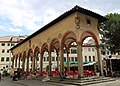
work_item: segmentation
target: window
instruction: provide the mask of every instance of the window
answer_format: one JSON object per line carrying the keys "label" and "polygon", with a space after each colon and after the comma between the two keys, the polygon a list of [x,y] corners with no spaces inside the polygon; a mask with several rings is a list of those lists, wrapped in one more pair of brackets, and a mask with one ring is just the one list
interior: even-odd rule
{"label": "window", "polygon": [[3,62],[4,61],[4,57],[1,57],[1,62]]}
{"label": "window", "polygon": [[71,57],[71,60],[74,61],[74,57]]}
{"label": "window", "polygon": [[66,57],[64,57],[64,62],[66,62]]}
{"label": "window", "polygon": [[109,46],[106,46],[107,49],[109,49]]}
{"label": "window", "polygon": [[49,61],[49,57],[47,57],[47,61]]}
{"label": "window", "polygon": [[77,50],[75,49],[71,49],[71,53],[77,53]]}
{"label": "window", "polygon": [[58,61],[58,57],[56,57],[56,61]]}
{"label": "window", "polygon": [[94,48],[92,48],[93,53],[94,52]]}
{"label": "window", "polygon": [[10,46],[9,42],[7,45],[8,46]]}
{"label": "window", "polygon": [[46,61],[46,57],[44,57],[44,61]]}
{"label": "window", "polygon": [[52,61],[55,61],[55,57],[52,57]]}
{"label": "window", "polygon": [[11,44],[11,46],[14,46],[14,44]]}
{"label": "window", "polygon": [[64,48],[64,53],[66,53],[66,50]]}
{"label": "window", "polygon": [[33,61],[32,56],[30,60]]}
{"label": "window", "polygon": [[88,49],[89,53],[91,50],[89,47]]}
{"label": "window", "polygon": [[9,53],[9,50],[7,50],[7,53]]}
{"label": "window", "polygon": [[9,61],[9,57],[6,57],[6,62],[8,62]]}
{"label": "window", "polygon": [[87,62],[87,56],[85,56],[85,62]]}
{"label": "window", "polygon": [[75,61],[78,61],[77,57],[75,57]]}
{"label": "window", "polygon": [[95,61],[95,56],[93,56],[93,61]]}
{"label": "window", "polygon": [[5,51],[6,50],[2,49],[2,53],[5,53]]}
{"label": "window", "polygon": [[87,19],[87,24],[90,25],[91,25],[91,23],[90,19]]}
{"label": "window", "polygon": [[5,46],[5,43],[2,43],[1,46]]}
{"label": "window", "polygon": [[89,61],[91,61],[91,56],[89,56]]}
{"label": "window", "polygon": [[37,57],[37,61],[39,61],[39,57]]}

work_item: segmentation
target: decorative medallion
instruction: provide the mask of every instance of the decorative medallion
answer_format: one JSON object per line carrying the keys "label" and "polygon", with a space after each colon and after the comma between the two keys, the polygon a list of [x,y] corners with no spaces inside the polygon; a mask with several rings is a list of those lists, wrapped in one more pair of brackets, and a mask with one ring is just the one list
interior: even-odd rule
{"label": "decorative medallion", "polygon": [[75,24],[76,24],[75,28],[78,29],[80,28],[80,17],[75,17]]}
{"label": "decorative medallion", "polygon": [[40,47],[42,44],[42,42],[39,42]]}
{"label": "decorative medallion", "polygon": [[49,39],[48,37],[47,42],[50,43],[50,38]]}
{"label": "decorative medallion", "polygon": [[61,32],[58,36],[58,37],[60,40],[62,36]]}

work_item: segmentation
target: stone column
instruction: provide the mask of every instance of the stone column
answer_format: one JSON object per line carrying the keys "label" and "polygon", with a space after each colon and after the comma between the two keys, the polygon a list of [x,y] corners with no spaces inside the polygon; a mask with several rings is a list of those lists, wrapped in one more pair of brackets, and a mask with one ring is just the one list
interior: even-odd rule
{"label": "stone column", "polygon": [[103,71],[102,60],[100,51],[100,47],[99,44],[96,48],[97,52],[98,62],[98,66],[100,69],[101,75],[103,75]]}
{"label": "stone column", "polygon": [[78,78],[81,78],[83,74],[83,64],[82,51],[82,45],[78,40],[77,45],[77,52],[78,64]]}
{"label": "stone column", "polygon": [[15,58],[15,66],[17,69],[17,58]]}
{"label": "stone column", "polygon": [[35,68],[37,71],[37,61],[38,55],[35,59]]}
{"label": "stone column", "polygon": [[52,74],[51,69],[52,62],[51,64],[51,51],[47,52],[49,53],[49,76],[53,75]]}
{"label": "stone column", "polygon": [[37,57],[33,57],[33,64],[32,68],[34,70],[32,70],[34,74],[35,72],[35,58]]}
{"label": "stone column", "polygon": [[23,71],[25,71],[25,57],[23,57],[22,66]]}
{"label": "stone column", "polygon": [[40,74],[42,77],[43,73],[43,55],[41,55],[40,62]]}
{"label": "stone column", "polygon": [[57,68],[59,71],[59,54],[57,52]]}
{"label": "stone column", "polygon": [[21,57],[19,57],[18,69],[19,67],[20,69],[20,62],[21,58],[20,60]]}
{"label": "stone column", "polygon": [[63,46],[60,46],[60,71],[61,73],[64,72],[64,66],[63,53]]}
{"label": "stone column", "polygon": [[29,55],[27,58],[27,66],[26,71],[28,75],[29,67]]}
{"label": "stone column", "polygon": [[67,50],[67,66],[68,74],[69,76],[70,68],[69,57],[69,50]]}
{"label": "stone column", "polygon": [[14,69],[14,62],[15,58],[14,60],[15,57],[13,57],[12,62],[12,66]]}

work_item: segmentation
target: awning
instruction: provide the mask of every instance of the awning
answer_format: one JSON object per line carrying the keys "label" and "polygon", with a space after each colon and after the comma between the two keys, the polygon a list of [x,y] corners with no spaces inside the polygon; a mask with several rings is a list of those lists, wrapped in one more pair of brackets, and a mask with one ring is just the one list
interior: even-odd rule
{"label": "awning", "polygon": [[82,65],[85,66],[93,65],[97,62],[92,61],[94,62],[89,62],[85,64]]}
{"label": "awning", "polygon": [[[93,65],[97,62],[92,61],[90,62],[83,62],[83,66],[86,66]],[[70,66],[77,66],[78,64],[78,62],[69,62]],[[67,66],[67,62],[63,62],[65,63],[63,64]]]}

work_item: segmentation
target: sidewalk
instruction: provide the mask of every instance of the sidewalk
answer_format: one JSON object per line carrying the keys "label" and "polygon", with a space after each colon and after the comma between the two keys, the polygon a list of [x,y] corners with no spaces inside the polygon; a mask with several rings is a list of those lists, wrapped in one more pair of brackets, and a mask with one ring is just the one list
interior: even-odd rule
{"label": "sidewalk", "polygon": [[[3,77],[0,83],[0,86],[73,86],[73,85],[69,85],[60,83],[46,82],[38,80],[33,80],[35,79],[29,80],[27,79],[15,81],[12,81],[12,78],[8,77],[4,77],[4,79]],[[74,86],[75,86],[76,85],[74,85]]]}

